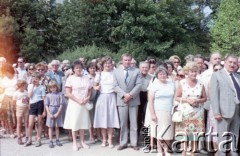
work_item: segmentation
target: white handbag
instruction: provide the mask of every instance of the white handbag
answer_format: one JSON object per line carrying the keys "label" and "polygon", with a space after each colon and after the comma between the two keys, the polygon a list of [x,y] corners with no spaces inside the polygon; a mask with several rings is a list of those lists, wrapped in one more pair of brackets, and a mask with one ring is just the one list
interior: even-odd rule
{"label": "white handbag", "polygon": [[[183,120],[183,111],[184,110],[180,109],[182,107],[178,107],[178,106],[182,104],[182,100],[181,98],[180,103],[175,102],[175,103],[172,109],[172,121],[175,122],[182,122]],[[178,108],[176,109],[177,106]]]}
{"label": "white handbag", "polygon": [[91,102],[89,102],[85,104],[85,107],[89,112],[92,108],[93,110],[93,103]]}

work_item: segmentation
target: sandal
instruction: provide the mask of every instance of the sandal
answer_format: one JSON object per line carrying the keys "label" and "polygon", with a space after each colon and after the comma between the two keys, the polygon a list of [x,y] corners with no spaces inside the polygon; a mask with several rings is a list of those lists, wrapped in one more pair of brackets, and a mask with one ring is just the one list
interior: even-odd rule
{"label": "sandal", "polygon": [[18,143],[19,145],[23,145],[22,138],[20,137],[18,137]]}
{"label": "sandal", "polygon": [[30,141],[27,141],[24,145],[24,147],[30,146],[32,143],[32,141],[28,140]]}
{"label": "sandal", "polygon": [[101,143],[101,147],[106,147],[107,146],[107,142],[103,140],[102,145]]}
{"label": "sandal", "polygon": [[40,147],[41,146],[41,142],[42,141],[38,140],[35,145],[35,147]]}
{"label": "sandal", "polygon": [[54,141],[49,141],[49,148],[53,148],[54,147],[53,142]]}
{"label": "sandal", "polygon": [[57,147],[58,146],[62,146],[61,142],[57,139],[56,142]]}

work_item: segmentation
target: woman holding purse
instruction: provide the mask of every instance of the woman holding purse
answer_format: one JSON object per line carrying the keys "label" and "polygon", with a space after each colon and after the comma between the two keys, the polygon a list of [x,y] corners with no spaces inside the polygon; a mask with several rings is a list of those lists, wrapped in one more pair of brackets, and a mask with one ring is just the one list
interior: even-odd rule
{"label": "woman holding purse", "polygon": [[197,76],[198,69],[197,65],[193,62],[191,62],[186,64],[186,65],[183,69],[187,77],[185,79],[181,80],[176,90],[175,96],[175,100],[180,103],[178,107],[179,107],[179,109],[183,111],[183,118],[182,122],[177,122],[175,125],[175,134],[176,140],[183,141],[181,149],[183,149],[182,154],[184,156],[186,156],[187,142],[187,141],[191,141],[191,156],[193,156],[197,146],[197,141],[199,141],[198,135],[204,132],[205,128],[204,121],[204,112],[203,105],[202,105],[206,100],[206,93],[203,84],[196,78]]}

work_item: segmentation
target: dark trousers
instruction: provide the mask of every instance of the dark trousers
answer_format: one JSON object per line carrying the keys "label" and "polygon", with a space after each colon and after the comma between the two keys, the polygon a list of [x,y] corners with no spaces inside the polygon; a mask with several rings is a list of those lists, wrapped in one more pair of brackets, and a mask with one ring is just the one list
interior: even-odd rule
{"label": "dark trousers", "polygon": [[138,127],[138,137],[140,132],[140,131],[144,124],[145,114],[146,110],[147,98],[147,90],[146,92],[142,92],[141,90],[140,95],[140,103],[138,113],[138,117],[137,121]]}

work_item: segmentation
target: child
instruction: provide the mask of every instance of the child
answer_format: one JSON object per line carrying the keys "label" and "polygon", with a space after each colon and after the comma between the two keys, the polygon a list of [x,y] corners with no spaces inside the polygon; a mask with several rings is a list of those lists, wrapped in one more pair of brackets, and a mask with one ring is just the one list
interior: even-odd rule
{"label": "child", "polygon": [[[27,82],[24,80],[18,80],[17,83],[17,91],[14,93],[13,98],[13,102],[17,107],[16,111],[17,123],[17,130],[18,140],[18,144],[21,145],[23,144],[21,136],[22,120],[22,118],[24,118],[25,132],[26,135],[27,133],[28,124],[29,108],[29,100],[26,89],[27,85]],[[26,140],[28,139],[26,136]]]}
{"label": "child", "polygon": [[28,89],[28,96],[30,99],[29,123],[28,128],[28,140],[25,144],[24,146],[28,146],[32,144],[32,134],[34,122],[36,116],[38,118],[38,122],[37,127],[38,127],[37,140],[35,147],[37,147],[41,146],[41,141],[42,123],[42,117],[45,113],[44,110],[44,106],[43,102],[45,95],[45,91],[44,86],[43,86],[39,84],[41,77],[41,75],[37,72],[36,72],[32,74],[32,84],[29,84]]}
{"label": "child", "polygon": [[60,90],[56,82],[54,81],[50,81],[50,82],[48,85],[48,92],[49,92],[46,96],[45,100],[44,101],[47,114],[47,118],[46,125],[47,126],[49,127],[48,132],[49,130],[49,148],[53,148],[54,147],[52,139],[53,134],[53,127],[55,127],[56,133],[56,145],[58,146],[62,146],[62,145],[59,140],[59,127],[61,127],[63,126],[62,107],[64,103],[64,98],[62,93],[58,91]]}

